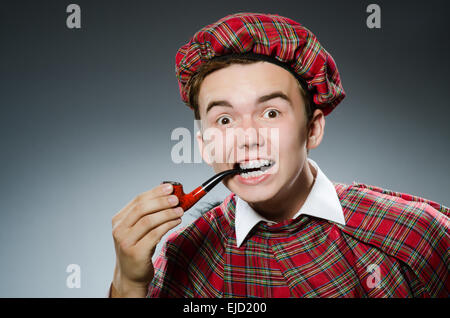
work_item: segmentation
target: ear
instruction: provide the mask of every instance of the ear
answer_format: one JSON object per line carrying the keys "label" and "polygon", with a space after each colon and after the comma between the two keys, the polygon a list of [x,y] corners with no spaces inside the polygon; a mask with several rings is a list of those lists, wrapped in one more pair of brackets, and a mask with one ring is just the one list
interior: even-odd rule
{"label": "ear", "polygon": [[203,136],[201,131],[197,131],[196,137],[200,153],[202,158],[207,164],[211,166],[212,162],[212,161],[209,155],[205,148],[205,144],[203,140]]}
{"label": "ear", "polygon": [[313,114],[313,116],[308,128],[308,133],[306,149],[312,149],[317,148],[320,144],[323,138],[325,125],[325,117],[321,109],[316,109]]}

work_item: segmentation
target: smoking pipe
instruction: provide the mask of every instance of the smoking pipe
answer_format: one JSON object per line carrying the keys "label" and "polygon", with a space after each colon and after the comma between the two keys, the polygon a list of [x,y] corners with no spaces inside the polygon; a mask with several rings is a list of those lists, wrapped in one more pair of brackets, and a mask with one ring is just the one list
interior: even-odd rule
{"label": "smoking pipe", "polygon": [[[182,207],[184,211],[186,211],[199,201],[202,197],[212,189],[224,178],[229,175],[241,173],[244,169],[237,168],[235,169],[227,170],[219,173],[215,175],[196,188],[191,192],[187,194],[184,193],[182,184],[178,182],[170,181],[164,181],[161,183],[169,183],[173,185],[173,194],[177,196],[179,200],[178,206]],[[256,170],[260,170],[257,168],[250,169],[245,169],[246,172]]]}

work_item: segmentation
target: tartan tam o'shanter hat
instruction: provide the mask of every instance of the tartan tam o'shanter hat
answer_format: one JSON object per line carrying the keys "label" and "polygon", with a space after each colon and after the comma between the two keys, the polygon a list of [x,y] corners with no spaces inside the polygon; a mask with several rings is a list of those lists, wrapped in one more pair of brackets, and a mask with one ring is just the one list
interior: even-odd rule
{"label": "tartan tam o'shanter hat", "polygon": [[178,49],[176,56],[176,74],[182,100],[189,106],[189,81],[196,73],[202,64],[213,59],[225,59],[231,56],[245,57],[251,59],[271,62],[283,67],[295,76],[304,89],[308,91],[313,103],[327,115],[340,103],[345,96],[337,66],[331,55],[323,48],[314,34],[299,23],[285,17],[275,14],[249,13],[237,13],[226,16],[214,23],[207,25],[194,34],[190,41]]}

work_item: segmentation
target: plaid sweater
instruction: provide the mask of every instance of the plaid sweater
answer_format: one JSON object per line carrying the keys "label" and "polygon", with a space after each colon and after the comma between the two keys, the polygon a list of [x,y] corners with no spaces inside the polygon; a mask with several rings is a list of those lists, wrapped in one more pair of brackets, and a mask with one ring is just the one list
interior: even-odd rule
{"label": "plaid sweater", "polygon": [[237,247],[234,227],[236,199],[234,194],[229,195],[222,204],[209,211],[186,228],[171,235],[165,244],[160,256],[155,261],[155,277],[149,286],[148,297],[449,297],[450,286],[449,277],[449,208],[429,200],[407,194],[390,191],[378,187],[355,183],[351,185],[334,183],[346,220],[346,226],[306,215],[272,225],[264,222],[257,223],[241,246]]}

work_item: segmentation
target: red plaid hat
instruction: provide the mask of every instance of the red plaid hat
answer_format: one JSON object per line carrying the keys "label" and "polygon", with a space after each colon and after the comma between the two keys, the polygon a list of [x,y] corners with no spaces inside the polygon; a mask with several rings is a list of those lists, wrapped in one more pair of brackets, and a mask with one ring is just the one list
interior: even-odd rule
{"label": "red plaid hat", "polygon": [[188,105],[188,82],[202,64],[211,59],[223,59],[233,55],[271,62],[283,67],[289,71],[295,76],[306,91],[308,91],[315,105],[323,111],[325,115],[329,114],[345,96],[337,67],[332,57],[321,45],[313,33],[298,23],[288,18],[274,14],[248,13],[239,13],[229,15],[200,29],[190,40],[177,51],[176,58],[176,74],[182,100]]}

